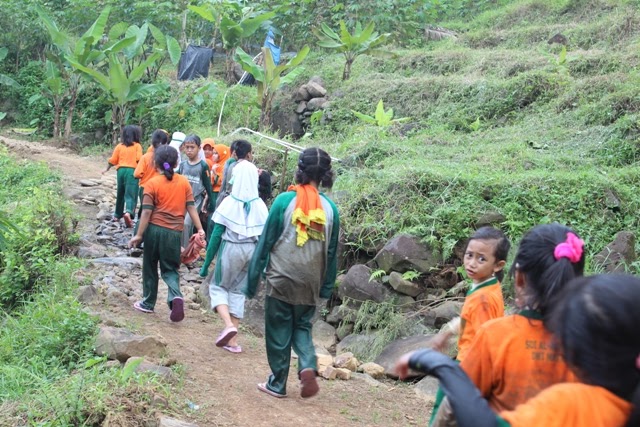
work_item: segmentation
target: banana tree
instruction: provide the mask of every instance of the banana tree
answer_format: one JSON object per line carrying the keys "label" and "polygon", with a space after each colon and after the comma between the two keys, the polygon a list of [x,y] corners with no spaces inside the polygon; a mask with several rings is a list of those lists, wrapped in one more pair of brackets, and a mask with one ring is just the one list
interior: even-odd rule
{"label": "banana tree", "polygon": [[196,6],[190,5],[189,9],[196,13],[201,17],[206,20],[213,23],[220,32],[226,56],[226,77],[228,82],[233,82],[233,60],[235,52],[240,46],[243,40],[253,35],[257,30],[261,26],[277,14],[274,12],[256,13],[250,8],[242,8],[238,3],[226,2],[223,7],[216,8],[212,5],[204,6]]}
{"label": "banana tree", "polygon": [[[19,84],[9,76],[2,74],[0,74],[0,85],[3,85],[15,87],[19,87]],[[5,47],[1,48],[0,49],[0,62],[2,62],[6,57],[8,53],[8,49]],[[6,113],[2,112],[0,112],[0,120],[4,119],[5,116],[6,118]]]}
{"label": "banana tree", "polygon": [[125,68],[117,53],[111,51],[107,56],[108,69],[106,74],[96,68],[90,68],[72,60],[69,61],[72,66],[96,82],[106,95],[112,105],[112,109],[105,117],[105,121],[112,124],[112,142],[116,144],[121,128],[128,122],[131,104],[145,96],[153,94],[166,88],[166,84],[154,84],[142,83],[141,80],[147,68],[153,65],[161,56],[160,52],[153,53],[145,60],[132,69],[130,73],[125,72]]}
{"label": "banana tree", "polygon": [[374,32],[375,24],[371,21],[363,30],[360,23],[356,23],[356,27],[354,33],[350,34],[343,20],[339,22],[340,28],[340,34],[337,33],[324,23],[322,23],[319,30],[314,30],[313,32],[319,40],[318,44],[319,46],[337,51],[343,54],[346,60],[342,77],[343,81],[349,79],[352,65],[356,58],[363,54],[374,56],[387,57],[394,57],[394,53],[379,48],[386,42],[390,35],[390,33],[379,34]]}
{"label": "banana tree", "polygon": [[241,65],[244,70],[252,74],[256,81],[258,100],[261,108],[260,127],[263,131],[271,126],[271,112],[273,100],[276,93],[283,85],[291,83],[303,72],[303,68],[299,66],[309,53],[309,47],[305,46],[296,56],[286,63],[278,65],[274,63],[270,48],[262,47],[262,53],[264,60],[262,66],[256,65],[251,57],[240,48],[237,48],[236,59]]}

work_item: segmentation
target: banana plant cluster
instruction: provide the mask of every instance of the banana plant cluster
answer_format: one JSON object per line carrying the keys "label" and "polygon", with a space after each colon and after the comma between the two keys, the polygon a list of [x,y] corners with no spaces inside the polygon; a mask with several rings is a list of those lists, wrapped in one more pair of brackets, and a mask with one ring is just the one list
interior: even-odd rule
{"label": "banana plant cluster", "polygon": [[243,69],[253,75],[256,81],[258,100],[261,108],[260,125],[262,130],[268,129],[271,123],[270,120],[273,100],[278,89],[285,85],[293,82],[304,70],[300,65],[309,53],[310,48],[306,46],[298,52],[296,56],[287,62],[279,65],[275,65],[270,48],[262,47],[262,54],[264,57],[263,65],[260,66],[254,63],[253,58],[246,53],[241,48],[237,48],[236,59],[241,65]]}
{"label": "banana plant cluster", "polygon": [[394,57],[393,53],[379,48],[390,38],[390,33],[379,34],[374,31],[376,25],[371,21],[363,30],[360,22],[356,23],[356,27],[353,34],[349,33],[345,23],[342,19],[339,23],[341,33],[337,33],[324,23],[320,24],[320,29],[315,29],[314,34],[319,40],[318,45],[321,47],[333,50],[343,54],[346,60],[342,77],[343,81],[349,79],[352,65],[356,58],[363,54],[382,57]]}
{"label": "banana plant cluster", "polygon": [[[19,87],[19,84],[14,80],[8,76],[3,74],[0,74],[0,84],[3,85],[15,87]],[[5,47],[1,48],[0,49],[0,63],[5,59],[8,53],[8,49]],[[6,118],[6,113],[2,112],[0,112],[0,120],[4,119],[5,116]]]}
{"label": "banana plant cluster", "polygon": [[[128,121],[133,103],[144,97],[166,88],[166,85],[150,83],[156,77],[162,62],[168,57],[173,64],[178,64],[181,52],[177,39],[165,35],[151,23],[145,23],[140,27],[123,23],[116,24],[105,34],[106,28],[111,9],[105,8],[87,32],[77,40],[60,29],[42,8],[38,7],[37,12],[48,32],[57,52],[49,56],[46,68],[46,82],[49,94],[53,97],[55,108],[57,98],[62,97],[64,82],[70,86],[68,113],[68,122],[72,115],[81,81],[85,79],[97,84],[104,93],[111,104],[112,108],[105,116],[105,122],[112,125],[112,141],[116,142],[120,129]],[[150,32],[152,41],[148,42]]]}

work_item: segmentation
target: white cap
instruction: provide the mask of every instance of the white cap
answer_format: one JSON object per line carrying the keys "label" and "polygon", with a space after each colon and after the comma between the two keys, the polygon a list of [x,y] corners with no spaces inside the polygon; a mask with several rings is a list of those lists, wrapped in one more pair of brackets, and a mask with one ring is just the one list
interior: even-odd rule
{"label": "white cap", "polygon": [[186,136],[184,133],[180,132],[174,132],[172,135],[172,142],[175,141],[179,142],[178,146],[182,144],[184,141],[186,137]]}

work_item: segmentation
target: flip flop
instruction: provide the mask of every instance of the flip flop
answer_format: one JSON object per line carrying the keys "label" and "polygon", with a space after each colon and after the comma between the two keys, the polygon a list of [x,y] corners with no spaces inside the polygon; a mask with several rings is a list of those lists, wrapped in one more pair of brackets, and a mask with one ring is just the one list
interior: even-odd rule
{"label": "flip flop", "polygon": [[141,304],[141,301],[138,301],[133,304],[133,308],[141,312],[146,313],[155,313],[153,312],[155,311],[144,308]]}
{"label": "flip flop", "polygon": [[300,371],[299,375],[301,383],[301,391],[300,393],[302,398],[308,398],[316,395],[319,390],[319,386],[316,379],[317,375],[315,370],[311,368],[307,368]]}
{"label": "flip flop", "polygon": [[184,301],[181,297],[177,297],[172,300],[172,306],[170,316],[170,320],[173,322],[181,322],[184,318]]}
{"label": "flip flop", "polygon": [[241,346],[234,346],[226,345],[222,347],[223,349],[228,351],[232,353],[241,353],[242,351],[242,350]]}
{"label": "flip flop", "polygon": [[226,327],[220,334],[216,340],[215,346],[219,347],[223,347],[227,345],[232,338],[236,335],[237,335],[237,328],[233,327]]}
{"label": "flip flop", "polygon": [[288,396],[285,394],[280,394],[271,390],[267,388],[267,383],[260,383],[256,385],[258,389],[259,390],[267,394],[277,398],[284,398]]}

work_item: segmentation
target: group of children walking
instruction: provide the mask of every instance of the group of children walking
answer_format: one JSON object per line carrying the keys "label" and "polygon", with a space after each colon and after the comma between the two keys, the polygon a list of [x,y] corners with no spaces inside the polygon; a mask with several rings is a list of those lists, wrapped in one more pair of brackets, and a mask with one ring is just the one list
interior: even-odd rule
{"label": "group of children walking", "polygon": [[[441,383],[430,426],[640,426],[640,309],[640,279],[624,275],[583,276],[585,260],[584,243],[573,229],[555,223],[536,226],[522,238],[509,273],[513,280],[517,313],[505,317],[501,283],[511,243],[501,231],[487,226],[476,231],[468,241],[463,261],[466,274],[472,283],[459,317],[450,323],[431,341],[431,348],[407,354],[396,365],[399,377],[406,377],[410,369],[438,377]],[[318,189],[332,187],[334,175],[329,154],[318,148],[305,149],[299,156],[296,183],[276,198],[269,211],[258,193],[260,172],[252,162],[252,145],[241,139],[226,147],[206,138],[202,145],[197,135],[174,135],[170,144],[166,131],[154,131],[150,150],[142,157],[139,128],[126,127],[109,163],[118,168],[118,199],[115,216],[131,226],[140,178],[141,214],[130,247],[144,242],[143,269],[143,299],[133,305],[137,310],[152,313],[157,299],[158,267],[169,288],[170,319],[176,323],[184,318],[184,304],[179,286],[180,251],[194,226],[200,238],[206,235],[198,210],[205,211],[209,231],[207,253],[200,274],[208,284],[212,307],[225,324],[214,344],[232,353],[243,352],[237,336],[246,297],[253,298],[263,277],[266,284],[265,315],[265,339],[270,372],[266,381],[258,384],[258,390],[278,398],[287,397],[287,382],[292,348],[297,354],[301,397],[312,397],[318,392],[316,356],[311,337],[311,322],[318,298],[329,298],[335,285],[340,219],[335,204]],[[458,354],[455,361],[440,352],[453,335],[458,335]],[[208,270],[215,257],[215,269]]]}
{"label": "group of children walking", "polygon": [[[464,257],[465,271],[473,283],[463,305],[459,321],[451,321],[431,343],[431,348],[406,354],[396,364],[398,376],[405,378],[411,369],[437,377],[441,384],[429,425],[470,427],[573,426],[631,427],[640,425],[640,335],[637,330],[640,320],[640,279],[624,275],[601,275],[584,278],[584,244],[573,229],[554,223],[535,227],[522,238],[510,271],[514,283],[517,313],[505,317],[500,282],[509,247],[506,237],[498,230],[487,227],[479,229],[469,240]],[[453,334],[459,334],[456,362],[440,352]]]}

